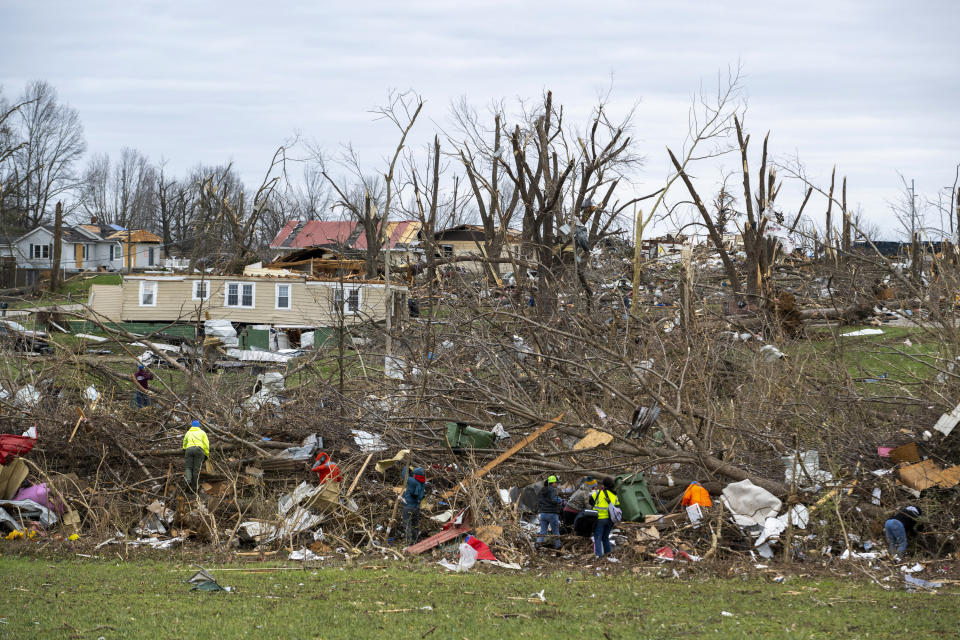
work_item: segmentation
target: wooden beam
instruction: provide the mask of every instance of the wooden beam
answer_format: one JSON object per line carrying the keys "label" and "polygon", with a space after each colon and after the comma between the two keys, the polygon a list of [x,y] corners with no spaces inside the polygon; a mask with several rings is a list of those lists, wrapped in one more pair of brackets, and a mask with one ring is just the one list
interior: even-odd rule
{"label": "wooden beam", "polygon": [[466,489],[469,485],[483,477],[500,464],[511,457],[551,429],[564,417],[566,412],[564,412],[543,425],[506,451],[480,469],[453,489],[449,490],[441,495],[441,499],[446,500],[460,488]]}
{"label": "wooden beam", "polygon": [[345,496],[345,497],[349,497],[352,493],[356,487],[360,478],[363,474],[369,463],[373,455],[372,451],[367,457],[359,471],[352,482]]}

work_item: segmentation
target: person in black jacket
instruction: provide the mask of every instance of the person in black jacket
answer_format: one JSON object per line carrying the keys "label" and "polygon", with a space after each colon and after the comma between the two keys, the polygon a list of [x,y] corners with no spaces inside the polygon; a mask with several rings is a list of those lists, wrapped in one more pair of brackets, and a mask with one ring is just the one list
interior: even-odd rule
{"label": "person in black jacket", "polygon": [[536,539],[539,546],[544,540],[544,534],[553,534],[554,538],[554,549],[561,549],[561,542],[559,538],[560,528],[560,514],[563,502],[557,493],[556,485],[557,481],[556,476],[550,475],[539,494],[539,510],[540,536]]}
{"label": "person in black jacket", "polygon": [[908,537],[923,529],[921,524],[916,523],[921,513],[918,507],[910,505],[903,508],[885,522],[885,533],[888,543],[889,553],[898,561],[907,549]]}

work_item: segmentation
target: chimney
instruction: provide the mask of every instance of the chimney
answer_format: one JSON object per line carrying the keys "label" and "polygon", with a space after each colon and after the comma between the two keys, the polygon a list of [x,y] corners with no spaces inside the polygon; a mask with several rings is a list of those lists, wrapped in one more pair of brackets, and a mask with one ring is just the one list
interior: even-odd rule
{"label": "chimney", "polygon": [[95,216],[91,216],[90,223],[92,225],[96,225],[98,222],[98,218]]}

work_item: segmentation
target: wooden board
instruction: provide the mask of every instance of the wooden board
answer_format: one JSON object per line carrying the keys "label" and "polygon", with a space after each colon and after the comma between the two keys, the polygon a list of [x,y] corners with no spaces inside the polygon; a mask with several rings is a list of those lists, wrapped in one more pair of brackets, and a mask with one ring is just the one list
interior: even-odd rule
{"label": "wooden board", "polygon": [[911,463],[916,463],[920,462],[920,459],[916,443],[908,443],[892,449],[889,453],[890,457],[898,462]]}
{"label": "wooden board", "polygon": [[922,491],[931,487],[936,486],[945,481],[943,477],[942,471],[939,467],[933,460],[928,459],[919,463],[901,468],[899,472],[901,480],[908,486],[918,491]]}
{"label": "wooden board", "polygon": [[14,458],[10,463],[4,466],[0,466],[0,499],[9,500],[13,498],[23,481],[28,476],[28,469],[26,464],[21,458]]}

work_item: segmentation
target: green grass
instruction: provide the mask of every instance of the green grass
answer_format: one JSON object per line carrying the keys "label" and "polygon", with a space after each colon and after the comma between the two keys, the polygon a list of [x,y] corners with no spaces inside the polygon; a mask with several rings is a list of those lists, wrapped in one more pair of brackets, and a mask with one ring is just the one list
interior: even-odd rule
{"label": "green grass", "polygon": [[[672,567],[650,568],[637,575],[626,572],[599,576],[583,571],[522,572],[482,569],[454,575],[432,563],[375,561],[365,567],[337,567],[257,573],[210,569],[221,584],[235,588],[236,592],[192,592],[181,582],[191,574],[189,564],[170,561],[122,562],[110,549],[101,560],[0,557],[0,575],[4,575],[4,598],[0,613],[0,638],[348,638],[355,640],[370,638],[656,638],[692,637],[743,638],[904,638],[955,637],[960,604],[956,593],[907,593],[898,582],[889,590],[855,580],[792,578],[778,584],[759,576],[722,579],[697,575],[687,568],[682,579],[672,578]],[[529,595],[543,590],[546,602],[528,600]]]}
{"label": "green grass", "polygon": [[47,306],[87,301],[90,288],[94,284],[117,285],[121,284],[122,276],[118,273],[102,273],[94,275],[78,275],[70,277],[60,286],[56,292],[44,292],[37,298],[10,303],[9,308],[14,309],[32,308],[39,306]]}
{"label": "green grass", "polygon": [[[818,340],[797,342],[787,349],[791,356],[821,358],[825,362],[842,362],[853,379],[876,378],[886,374],[888,379],[912,382],[932,379],[938,371],[927,364],[936,362],[941,346],[932,332],[910,327],[882,327],[884,333],[880,335],[857,337],[843,337],[842,334],[870,327],[864,326],[841,327],[836,338],[825,338],[822,332],[812,334]],[[909,338],[911,345],[904,344]]]}

